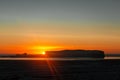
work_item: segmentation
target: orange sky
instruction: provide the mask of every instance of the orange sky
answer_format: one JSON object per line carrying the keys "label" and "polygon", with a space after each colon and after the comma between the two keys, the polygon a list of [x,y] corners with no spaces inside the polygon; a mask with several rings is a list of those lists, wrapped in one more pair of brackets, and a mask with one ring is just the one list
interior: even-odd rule
{"label": "orange sky", "polygon": [[[90,49],[104,50],[106,54],[107,53],[120,53],[120,37],[118,37],[120,33],[118,29],[109,28],[109,30],[99,27],[95,27],[98,25],[86,25],[74,23],[59,23],[51,22],[37,23],[30,25],[30,23],[26,23],[26,24],[21,22],[21,23],[14,25],[10,23],[9,25],[1,25],[4,26],[1,31],[0,38],[1,36],[0,43],[0,53],[22,53],[26,52],[31,53],[37,53],[42,51],[42,47],[46,47],[45,51],[50,50],[54,50],[71,49]],[[83,27],[72,27],[74,26],[85,26]],[[45,27],[40,27],[38,26],[43,26]],[[8,28],[8,26],[10,27],[12,28]],[[17,28],[15,27],[16,25],[17,27]],[[110,26],[112,26],[111,24]],[[63,27],[60,27],[61,26]],[[89,28],[90,27],[92,28]]]}
{"label": "orange sky", "polygon": [[119,2],[106,0],[104,2],[104,4],[102,0],[97,1],[85,0],[33,0],[12,0],[14,1],[8,0],[0,0],[0,52],[1,54],[6,53],[25,53],[23,52],[32,53],[38,53],[42,51],[43,51],[43,46],[45,51],[47,50],[51,50],[72,49],[92,49],[102,50],[106,52],[104,53],[120,53],[120,7]]}
{"label": "orange sky", "polygon": [[33,54],[38,54],[44,51],[57,50],[72,49],[79,49],[92,50],[97,49],[98,50],[102,50],[106,52],[104,53],[119,53],[119,46],[115,45],[113,45],[109,46],[111,45],[107,46],[98,44],[100,45],[89,45],[81,44],[81,46],[78,42],[78,44],[73,44],[75,45],[71,44],[59,43],[50,42],[52,43],[46,44],[42,43],[44,44],[31,43],[33,44],[28,44],[14,45],[7,45],[0,47],[1,54],[2,53],[11,53],[9,54],[14,53],[22,53],[26,52],[30,54],[35,53]]}

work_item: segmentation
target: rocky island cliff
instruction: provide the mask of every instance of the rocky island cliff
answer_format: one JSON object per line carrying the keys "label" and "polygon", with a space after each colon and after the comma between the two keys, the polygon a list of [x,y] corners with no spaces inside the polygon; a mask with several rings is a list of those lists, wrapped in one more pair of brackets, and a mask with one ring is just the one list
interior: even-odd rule
{"label": "rocky island cliff", "polygon": [[88,58],[104,58],[105,56],[104,51],[98,50],[62,50],[60,51],[46,51],[46,54],[50,57],[76,57],[74,58],[78,57],[82,57],[85,58],[83,57]]}

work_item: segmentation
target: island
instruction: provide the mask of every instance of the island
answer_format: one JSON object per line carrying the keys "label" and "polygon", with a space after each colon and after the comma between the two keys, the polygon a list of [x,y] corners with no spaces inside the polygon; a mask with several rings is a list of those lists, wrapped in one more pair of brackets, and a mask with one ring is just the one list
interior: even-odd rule
{"label": "island", "polygon": [[13,55],[11,56],[3,56],[1,57],[5,57],[20,58],[47,58],[45,57],[54,58],[104,58],[105,56],[104,51],[100,50],[61,50],[59,51],[46,51],[44,55],[42,54],[30,54],[26,53]]}
{"label": "island", "polygon": [[66,58],[67,56],[67,58],[69,57],[72,58],[70,57],[75,58],[79,58],[77,57],[84,58],[104,58],[105,56],[104,51],[100,50],[62,50],[60,51],[46,51],[46,54],[50,57],[57,57],[57,58],[61,57]]}

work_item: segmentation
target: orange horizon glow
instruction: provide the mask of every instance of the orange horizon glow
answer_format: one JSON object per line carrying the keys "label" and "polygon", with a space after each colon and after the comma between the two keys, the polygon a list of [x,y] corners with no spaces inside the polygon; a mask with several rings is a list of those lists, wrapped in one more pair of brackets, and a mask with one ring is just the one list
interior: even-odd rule
{"label": "orange horizon glow", "polygon": [[55,46],[32,46],[28,48],[33,52],[31,53],[37,54],[41,54],[45,55],[45,51],[57,50],[57,49],[61,47]]}
{"label": "orange horizon glow", "polygon": [[62,46],[64,47],[58,46],[49,46],[51,45],[48,46],[44,45],[46,46],[42,46],[36,45],[37,46],[33,45],[35,46],[12,46],[4,47],[0,47],[0,51],[2,51],[0,53],[22,53],[20,54],[27,52],[25,53],[36,54],[45,54],[46,51],[52,51],[65,50],[65,49],[70,50],[80,49],[89,50],[95,50],[95,49],[99,50],[103,50],[106,54],[109,53],[119,53],[119,48],[117,49],[113,49],[109,47],[104,47],[96,46],[98,47],[94,46],[82,46],[84,47],[78,46]]}

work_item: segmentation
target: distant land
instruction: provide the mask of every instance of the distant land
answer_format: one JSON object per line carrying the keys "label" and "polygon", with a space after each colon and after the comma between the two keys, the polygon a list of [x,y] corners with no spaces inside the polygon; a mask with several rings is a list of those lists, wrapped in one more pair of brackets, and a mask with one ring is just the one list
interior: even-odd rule
{"label": "distant land", "polygon": [[104,51],[98,50],[63,50],[59,51],[46,51],[46,54],[51,57],[82,57],[85,58],[83,57],[92,58],[104,58],[105,56]]}
{"label": "distant land", "polygon": [[70,58],[68,57],[73,58],[71,57],[78,58],[78,57],[85,58],[104,58],[105,56],[104,51],[98,50],[61,50],[59,51],[46,51],[46,54],[44,55],[41,54],[30,54],[26,53],[13,55],[9,56],[11,55],[7,56],[8,55],[4,56],[0,56],[3,57],[8,57],[17,58],[15,57],[19,58],[23,58],[21,57],[25,58],[23,57],[27,58],[31,57],[30,58],[38,57],[36,58],[41,57],[39,58],[43,57],[41,58],[45,57],[45,55],[46,55],[50,57],[51,58]]}
{"label": "distant land", "polygon": [[106,57],[120,57],[120,54],[114,54],[116,53],[112,54],[105,54]]}

